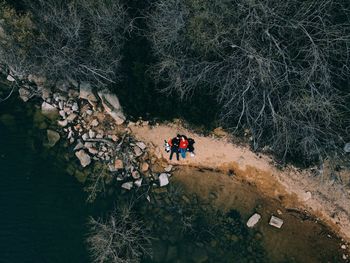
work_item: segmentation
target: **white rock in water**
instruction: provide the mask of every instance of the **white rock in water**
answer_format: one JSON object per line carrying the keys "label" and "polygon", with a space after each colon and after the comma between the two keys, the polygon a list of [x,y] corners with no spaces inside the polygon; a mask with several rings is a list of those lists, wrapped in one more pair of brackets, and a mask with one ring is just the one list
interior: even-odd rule
{"label": "white rock in water", "polygon": [[131,182],[128,182],[124,183],[120,186],[123,188],[129,190],[133,187],[133,183]]}
{"label": "white rock in water", "polygon": [[57,112],[57,108],[54,106],[46,102],[43,102],[41,106],[42,113],[45,115],[50,114],[56,114]]}
{"label": "white rock in water", "polygon": [[91,122],[91,126],[95,127],[99,125],[99,123],[97,119],[95,119]]}
{"label": "white rock in water", "polygon": [[24,88],[20,88],[19,91],[19,95],[21,99],[25,102],[29,100],[30,96],[30,92],[29,90]]}
{"label": "white rock in water", "polygon": [[91,84],[87,82],[82,82],[80,85],[80,91],[79,96],[80,98],[88,100],[90,102],[97,102],[97,99],[95,95],[93,94]]}
{"label": "white rock in water", "polygon": [[114,94],[110,93],[108,90],[104,90],[98,92],[99,97],[101,98],[102,104],[107,113],[115,120],[117,125],[120,125],[124,123],[126,119],[124,114],[123,113],[118,97]]}
{"label": "white rock in water", "polygon": [[167,186],[165,185],[169,184],[168,174],[164,173],[161,173],[159,176],[159,180],[161,188],[163,186]]}
{"label": "white rock in water", "polygon": [[60,137],[59,133],[55,131],[51,130],[47,130],[47,137],[48,141],[47,145],[48,147],[52,147],[59,141]]}
{"label": "white rock in water", "polygon": [[58,120],[57,122],[59,126],[63,127],[67,126],[68,122],[66,119],[64,120]]}
{"label": "white rock in water", "polygon": [[283,220],[277,217],[273,216],[271,216],[271,218],[269,222],[269,224],[277,228],[281,228],[283,224]]}
{"label": "white rock in water", "polygon": [[248,227],[251,228],[255,226],[257,224],[261,217],[261,215],[257,213],[256,213],[250,217],[246,224],[247,224]]}
{"label": "white rock in water", "polygon": [[146,146],[147,145],[143,142],[136,142],[136,144],[141,150],[145,150]]}
{"label": "white rock in water", "polygon": [[75,154],[79,160],[82,166],[82,167],[86,167],[87,166],[91,163],[91,159],[89,155],[83,150],[78,150],[80,151],[75,152]]}
{"label": "white rock in water", "polygon": [[344,147],[344,151],[347,153],[349,153],[350,151],[350,143],[346,143]]}
{"label": "white rock in water", "polygon": [[147,195],[146,199],[147,199],[149,203],[151,200],[149,195]]}
{"label": "white rock in water", "polygon": [[137,180],[133,183],[138,187],[141,187],[142,183],[142,180],[144,179],[141,178]]}
{"label": "white rock in water", "polygon": [[10,75],[8,75],[7,78],[8,81],[13,82],[16,80]]}

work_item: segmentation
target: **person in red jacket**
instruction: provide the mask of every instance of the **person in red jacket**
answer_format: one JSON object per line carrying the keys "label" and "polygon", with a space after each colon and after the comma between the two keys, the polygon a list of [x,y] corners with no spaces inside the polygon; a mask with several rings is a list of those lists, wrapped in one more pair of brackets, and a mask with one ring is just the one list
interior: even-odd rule
{"label": "person in red jacket", "polygon": [[186,156],[186,152],[188,147],[188,141],[185,136],[181,136],[179,147],[180,152],[183,159],[184,158],[185,160]]}

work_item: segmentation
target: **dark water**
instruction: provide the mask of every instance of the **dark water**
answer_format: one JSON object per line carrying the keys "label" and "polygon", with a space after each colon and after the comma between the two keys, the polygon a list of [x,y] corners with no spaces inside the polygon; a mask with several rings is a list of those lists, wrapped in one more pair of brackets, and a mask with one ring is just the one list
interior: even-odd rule
{"label": "dark water", "polygon": [[13,99],[0,104],[0,219],[0,262],[9,263],[22,262],[88,262],[87,253],[84,242],[84,237],[86,233],[86,219],[91,209],[85,202],[85,196],[80,185],[75,178],[66,174],[65,165],[43,149],[41,140],[43,131],[33,128],[33,121],[31,117],[26,115],[26,105]]}

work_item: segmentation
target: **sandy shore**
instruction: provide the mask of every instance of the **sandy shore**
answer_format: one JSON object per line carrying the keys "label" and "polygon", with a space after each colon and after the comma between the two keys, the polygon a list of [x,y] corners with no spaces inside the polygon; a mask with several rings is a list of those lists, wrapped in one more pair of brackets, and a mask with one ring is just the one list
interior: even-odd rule
{"label": "sandy shore", "polygon": [[[339,185],[326,181],[321,181],[319,177],[313,176],[310,170],[299,170],[291,166],[287,167],[282,170],[276,168],[272,159],[268,156],[254,153],[246,146],[239,146],[231,143],[229,138],[218,138],[202,136],[192,132],[179,125],[170,123],[153,126],[129,125],[129,127],[136,138],[154,146],[156,154],[159,157],[172,164],[179,165],[192,166],[219,170],[227,173],[231,172],[257,186],[263,194],[281,201],[284,207],[293,209],[306,210],[311,213],[320,218],[346,240],[350,242],[350,191]],[[184,134],[192,138],[196,141],[195,146],[196,157],[187,156],[186,160],[174,161],[169,161],[169,154],[164,151],[164,139],[168,139],[174,137],[177,133]]]}

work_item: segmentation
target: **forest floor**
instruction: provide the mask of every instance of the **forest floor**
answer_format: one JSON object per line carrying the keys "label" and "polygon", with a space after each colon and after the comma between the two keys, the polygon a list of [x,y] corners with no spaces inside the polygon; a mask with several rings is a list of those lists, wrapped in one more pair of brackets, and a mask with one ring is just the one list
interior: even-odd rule
{"label": "forest floor", "polygon": [[[291,165],[281,168],[279,168],[271,157],[267,155],[251,151],[248,145],[234,143],[233,138],[222,132],[221,137],[213,136],[204,136],[186,129],[183,125],[175,123],[166,123],[154,125],[142,125],[132,124],[128,126],[136,138],[154,146],[158,155],[163,161],[176,166],[190,166],[199,168],[215,170],[239,177],[256,186],[263,194],[280,201],[285,208],[308,212],[319,218],[327,224],[346,240],[350,242],[350,206],[349,202],[350,194],[349,183],[350,173],[344,170],[340,175],[344,182],[340,184],[331,179],[326,166],[323,170],[318,170],[314,168],[306,169],[300,169]],[[174,156],[172,161],[169,160],[169,154],[164,151],[164,141],[174,137],[177,133],[187,135],[195,140],[195,157],[187,155],[186,159],[180,159],[178,162]],[[204,177],[200,180],[206,180],[210,188],[211,178]]]}

